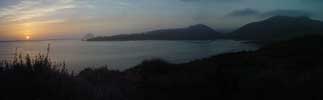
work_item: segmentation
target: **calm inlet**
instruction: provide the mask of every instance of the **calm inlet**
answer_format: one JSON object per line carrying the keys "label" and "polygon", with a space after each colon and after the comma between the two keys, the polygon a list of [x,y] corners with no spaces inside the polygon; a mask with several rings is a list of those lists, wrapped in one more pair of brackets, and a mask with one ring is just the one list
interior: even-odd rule
{"label": "calm inlet", "polygon": [[250,44],[246,44],[240,41],[227,40],[207,41],[125,41],[103,42],[90,42],[75,40],[56,40],[54,41],[35,41],[13,42],[0,42],[0,53],[1,57],[0,60],[11,60],[15,53],[15,49],[17,48],[19,53],[35,55],[41,53],[46,53],[47,45],[50,44],[50,54],[51,60],[58,63],[65,62],[69,70],[79,71],[87,67],[97,67],[101,66],[108,65],[109,68],[114,69],[123,70],[134,66],[138,64],[144,60],[151,59],[160,58],[173,63],[178,63],[187,62],[191,60],[198,59],[206,57],[223,53],[243,51],[246,50],[255,50],[257,46]]}

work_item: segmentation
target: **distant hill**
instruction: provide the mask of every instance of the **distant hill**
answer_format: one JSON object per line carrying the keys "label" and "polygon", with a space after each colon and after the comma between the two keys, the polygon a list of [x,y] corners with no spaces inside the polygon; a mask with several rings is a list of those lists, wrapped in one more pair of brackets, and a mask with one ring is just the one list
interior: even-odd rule
{"label": "distant hill", "polygon": [[321,21],[311,19],[307,17],[295,17],[279,16],[275,16],[265,20],[248,24],[231,33],[229,37],[232,37],[236,39],[251,40],[263,40],[267,41],[268,40],[282,40],[289,39],[293,37],[301,36],[311,34],[323,34],[323,22]]}
{"label": "distant hill", "polygon": [[91,33],[89,33],[85,35],[82,39],[82,41],[86,41],[87,40],[95,37],[95,35]]}
{"label": "distant hill", "polygon": [[153,31],[142,33],[131,34],[123,35],[108,36],[102,37],[97,37],[89,39],[87,40],[90,41],[118,41],[137,40],[214,40],[220,38],[222,35],[218,32],[211,28],[205,25],[199,24],[197,25],[190,26],[186,28],[170,29],[166,29]]}
{"label": "distant hill", "polygon": [[204,40],[227,39],[231,39],[259,41],[268,41],[266,42],[281,40],[285,40],[290,39],[296,37],[307,35],[319,34],[323,35],[323,22],[318,20],[314,20],[307,17],[300,17],[278,16],[274,16],[267,19],[260,21],[247,24],[236,30],[230,33],[224,35],[205,25],[199,24],[191,26],[185,28],[171,29],[166,29],[147,32],[121,35],[96,37],[87,39],[89,41],[118,41],[139,40]]}

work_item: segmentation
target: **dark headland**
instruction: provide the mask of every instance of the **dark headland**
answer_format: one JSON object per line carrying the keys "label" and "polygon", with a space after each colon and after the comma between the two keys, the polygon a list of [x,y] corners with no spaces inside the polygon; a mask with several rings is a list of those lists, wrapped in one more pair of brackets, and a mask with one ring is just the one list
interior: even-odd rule
{"label": "dark headland", "polygon": [[171,29],[167,29],[151,31],[150,32],[138,33],[122,35],[108,36],[101,36],[88,39],[88,41],[122,41],[141,40],[214,40],[222,37],[222,34],[207,26],[202,24],[196,24],[198,25],[193,25],[185,28]]}

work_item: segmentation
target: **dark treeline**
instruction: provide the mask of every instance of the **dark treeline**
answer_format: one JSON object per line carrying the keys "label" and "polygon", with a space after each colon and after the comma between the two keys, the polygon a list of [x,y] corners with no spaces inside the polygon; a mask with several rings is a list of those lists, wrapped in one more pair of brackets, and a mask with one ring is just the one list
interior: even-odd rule
{"label": "dark treeline", "polygon": [[70,73],[64,69],[64,64],[58,65],[53,65],[47,56],[27,57],[18,56],[14,61],[5,61],[1,63],[0,72],[0,99],[3,100],[91,100],[186,100],[235,99],[239,100],[244,99],[252,100],[267,99],[321,99],[323,91],[323,65],[321,58],[323,55],[323,36],[306,36],[304,37],[270,44],[263,47],[256,51],[240,52],[223,54],[182,64],[173,64],[160,60],[147,60],[134,67],[124,71],[120,71],[110,70],[106,67],[98,68],[87,68],[77,74]]}

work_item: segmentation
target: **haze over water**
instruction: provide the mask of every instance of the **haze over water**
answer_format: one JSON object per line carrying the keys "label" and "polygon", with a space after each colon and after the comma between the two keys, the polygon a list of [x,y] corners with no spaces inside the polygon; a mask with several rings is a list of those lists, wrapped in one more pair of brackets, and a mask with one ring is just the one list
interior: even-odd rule
{"label": "haze over water", "polygon": [[79,71],[87,67],[98,67],[108,65],[109,68],[123,70],[134,66],[145,60],[149,59],[160,58],[170,62],[175,63],[187,62],[191,60],[202,58],[217,54],[229,52],[233,52],[245,50],[253,50],[257,48],[257,47],[251,44],[245,44],[241,42],[237,41],[228,40],[206,41],[127,41],[119,42],[121,41],[109,42],[88,42],[76,40],[58,40],[54,41],[36,41],[14,42],[0,42],[0,60],[9,60],[13,57],[15,52],[15,48],[18,48],[18,52],[24,53],[24,54],[28,53],[32,55],[35,55],[39,53],[46,53],[47,45],[50,44],[50,55],[52,60],[56,62],[66,62],[68,69],[76,71]]}

